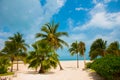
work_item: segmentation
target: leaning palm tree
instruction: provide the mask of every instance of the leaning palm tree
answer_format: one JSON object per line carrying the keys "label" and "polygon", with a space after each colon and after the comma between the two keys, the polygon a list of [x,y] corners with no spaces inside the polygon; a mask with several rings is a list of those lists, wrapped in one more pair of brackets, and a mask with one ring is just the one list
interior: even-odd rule
{"label": "leaning palm tree", "polygon": [[[52,23],[48,23],[43,25],[41,29],[42,32],[41,33],[37,33],[36,36],[36,38],[42,38],[42,40],[46,40],[49,45],[51,45],[51,47],[55,50],[59,49],[60,47],[62,50],[63,46],[63,45],[68,46],[68,44],[63,40],[59,38],[63,36],[68,36],[67,32],[59,32],[57,31],[59,26],[59,23],[55,24],[54,21]],[[61,71],[62,70],[64,69],[62,67],[59,61],[58,63]]]}
{"label": "leaning palm tree", "polygon": [[89,55],[91,59],[91,60],[97,58],[99,56],[100,56],[104,57],[106,54],[106,47],[107,41],[105,41],[101,39],[96,39],[92,44],[90,48],[90,53],[89,51],[90,54]]}
{"label": "leaning palm tree", "polygon": [[79,61],[78,57],[80,53],[80,46],[78,42],[76,41],[77,42],[73,42],[71,45],[70,49],[69,50],[72,56],[75,54],[77,55],[77,68],[79,68],[79,63],[78,59]]}
{"label": "leaning palm tree", "polygon": [[115,41],[116,42],[113,42],[108,46],[107,51],[108,54],[114,54],[112,55],[120,56],[120,47],[119,42]]}
{"label": "leaning palm tree", "polygon": [[24,36],[18,32],[15,34],[13,35],[15,36],[9,37],[9,39],[10,41],[15,44],[16,50],[16,54],[17,66],[17,70],[19,70],[18,63],[20,57],[26,55],[24,54],[27,50],[28,45],[25,43],[25,41],[22,36]]}
{"label": "leaning palm tree", "polygon": [[41,40],[42,41],[39,41],[32,45],[34,49],[34,51],[31,51],[28,57],[27,58],[29,64],[29,68],[35,68],[37,71],[38,66],[39,68],[40,66],[39,73],[44,73],[48,70],[53,67],[54,68],[58,67],[57,66],[58,59],[57,58],[58,56],[57,55],[45,41]]}
{"label": "leaning palm tree", "polygon": [[84,55],[84,66],[86,63],[85,58],[85,54],[84,54],[86,50],[85,45],[85,43],[81,41],[80,41],[79,45],[80,49],[80,53],[83,57]]}

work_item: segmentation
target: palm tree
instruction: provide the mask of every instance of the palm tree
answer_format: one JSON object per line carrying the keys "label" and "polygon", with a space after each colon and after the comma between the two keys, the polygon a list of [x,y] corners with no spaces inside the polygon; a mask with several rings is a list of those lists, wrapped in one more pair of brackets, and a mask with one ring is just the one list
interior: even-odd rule
{"label": "palm tree", "polygon": [[84,66],[86,63],[85,58],[85,54],[84,54],[86,50],[85,45],[85,43],[81,41],[80,41],[79,45],[80,49],[80,53],[83,57],[84,55]]}
{"label": "palm tree", "polygon": [[106,54],[106,47],[107,41],[105,41],[101,39],[96,39],[92,44],[90,48],[90,53],[89,51],[90,54],[89,55],[91,59],[94,59],[98,57],[99,56],[100,56],[104,57]]}
{"label": "palm tree", "polygon": [[26,46],[27,48],[28,46],[25,42],[25,41],[22,37],[23,35],[18,32],[15,34],[13,35],[15,36],[9,37],[9,39],[10,41],[15,44],[16,49],[16,53],[17,65],[17,70],[19,70],[18,63],[20,55],[21,56],[26,54],[24,54],[27,50]]}
{"label": "palm tree", "polygon": [[1,50],[2,54],[3,52],[6,58],[7,56],[10,60],[11,62],[11,73],[13,70],[13,61],[15,60],[16,56],[16,49],[15,44],[10,41],[5,41],[5,47]]}
{"label": "palm tree", "polygon": [[71,45],[70,49],[69,50],[72,56],[75,54],[77,55],[77,68],[79,68],[79,63],[78,59],[79,61],[78,57],[80,53],[80,46],[78,42],[76,41],[77,42],[73,42]]}
{"label": "palm tree", "polygon": [[[54,21],[52,23],[48,23],[43,25],[41,29],[42,32],[41,33],[37,33],[36,36],[36,38],[42,38],[42,40],[46,40],[49,45],[51,45],[51,47],[55,50],[59,49],[60,47],[62,50],[63,46],[63,45],[68,46],[68,44],[63,40],[59,38],[63,36],[68,36],[67,32],[57,32],[59,25],[59,23],[55,24]],[[59,61],[58,63],[61,71],[62,70],[64,69],[62,67]]]}
{"label": "palm tree", "polygon": [[52,67],[55,68],[57,67],[58,58],[57,60],[58,55],[56,53],[55,54],[53,49],[53,52],[51,48],[45,41],[41,40],[42,41],[37,41],[36,43],[32,45],[34,49],[34,51],[31,51],[29,56],[27,58],[30,65],[28,66],[34,68],[37,70],[37,69],[40,65],[39,73],[44,73]]}
{"label": "palm tree", "polygon": [[115,55],[120,56],[120,47],[119,42],[115,41],[116,42],[113,42],[108,46],[107,50],[108,54],[112,54]]}

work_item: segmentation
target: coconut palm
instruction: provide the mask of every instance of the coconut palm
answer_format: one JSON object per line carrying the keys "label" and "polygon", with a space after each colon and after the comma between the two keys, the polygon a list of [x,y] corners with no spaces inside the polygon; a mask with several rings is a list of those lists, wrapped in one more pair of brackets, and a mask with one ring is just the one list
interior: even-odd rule
{"label": "coconut palm", "polygon": [[16,53],[17,65],[17,70],[19,70],[18,63],[20,56],[24,56],[26,54],[24,54],[27,50],[28,45],[25,43],[25,41],[22,36],[24,36],[18,32],[15,34],[13,35],[15,36],[9,37],[9,39],[10,41],[15,44],[16,49]]}
{"label": "coconut palm", "polygon": [[92,44],[90,48],[90,53],[89,51],[90,54],[89,55],[91,59],[94,59],[98,57],[99,56],[100,56],[104,57],[106,54],[106,47],[107,41],[105,41],[101,39],[96,39]]}
{"label": "coconut palm", "polygon": [[56,53],[55,54],[54,50],[52,51],[51,47],[45,42],[47,41],[40,40],[42,41],[37,41],[36,43],[32,45],[34,49],[34,51],[31,51],[28,57],[27,58],[30,65],[29,66],[29,67],[34,68],[37,70],[38,66],[39,68],[40,66],[39,73],[44,73],[52,67],[55,68],[57,67],[57,63],[58,61],[57,57],[58,57]]}
{"label": "coconut palm", "polygon": [[108,54],[112,54],[115,55],[120,56],[120,47],[119,42],[115,41],[116,42],[113,42],[108,46],[107,50]]}
{"label": "coconut palm", "polygon": [[[41,33],[37,33],[36,36],[36,38],[42,38],[42,40],[46,40],[49,45],[51,45],[52,48],[56,50],[60,48],[63,48],[63,45],[68,46],[68,44],[63,40],[59,38],[63,36],[68,36],[67,32],[59,32],[57,31],[59,26],[59,23],[55,24],[54,21],[52,23],[48,23],[43,25],[41,29],[42,32]],[[60,66],[60,62],[58,62],[58,63],[61,71],[63,69],[61,65]]]}
{"label": "coconut palm", "polygon": [[77,68],[79,68],[79,63],[78,59],[79,61],[78,57],[80,54],[80,46],[78,42],[76,41],[77,42],[73,42],[71,45],[71,46],[69,50],[72,56],[75,54],[77,55]]}
{"label": "coconut palm", "polygon": [[84,55],[84,64],[86,64],[85,58],[85,54],[84,54],[86,50],[85,43],[81,41],[80,41],[79,45],[80,49],[80,53],[83,57]]}

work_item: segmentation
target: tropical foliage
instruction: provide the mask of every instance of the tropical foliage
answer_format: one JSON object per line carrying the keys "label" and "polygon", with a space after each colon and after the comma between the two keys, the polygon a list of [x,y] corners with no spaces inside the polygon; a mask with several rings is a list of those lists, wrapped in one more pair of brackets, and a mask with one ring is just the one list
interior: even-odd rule
{"label": "tropical foliage", "polygon": [[9,65],[10,67],[10,62],[8,58],[4,57],[0,57],[0,74],[2,74],[7,73],[8,69]]}
{"label": "tropical foliage", "polygon": [[[80,41],[78,44],[77,40],[75,43],[74,41],[71,45],[70,49],[69,50],[72,56],[75,54],[77,55],[77,68],[79,68],[79,62],[78,59],[79,61],[78,56],[81,55],[83,56],[86,49],[85,50],[85,46],[84,42]],[[85,56],[84,55],[84,60],[85,60]],[[85,62],[85,61],[84,61],[84,62]]]}
{"label": "tropical foliage", "polygon": [[58,67],[57,66],[58,60],[58,56],[55,52],[51,47],[51,46],[48,45],[46,41],[42,40],[41,41],[37,41],[36,43],[32,45],[34,49],[34,51],[31,51],[28,57],[27,58],[29,63],[29,67],[37,69],[39,67],[40,67],[39,72],[40,73],[44,73],[48,70],[53,67],[54,68]]}
{"label": "tropical foliage", "polygon": [[[48,44],[55,50],[57,50],[59,48],[63,48],[63,45],[68,46],[68,44],[63,40],[59,38],[63,36],[68,36],[67,32],[57,32],[59,25],[59,23],[56,23],[55,25],[54,20],[52,23],[48,23],[43,25],[41,29],[42,32],[41,33],[37,33],[36,36],[36,38],[43,38],[41,39],[47,41]],[[58,62],[61,70],[63,69],[61,65],[60,66],[60,62]]]}
{"label": "tropical foliage", "polygon": [[97,58],[99,56],[105,56],[106,52],[106,47],[107,41],[105,41],[101,39],[96,39],[92,44],[90,48],[89,57],[90,55],[91,60]]}
{"label": "tropical foliage", "polygon": [[107,49],[107,53],[112,54],[118,56],[120,56],[120,46],[119,42],[115,41],[116,42],[113,42],[109,45]]}
{"label": "tropical foliage", "polygon": [[5,46],[2,50],[3,53],[8,55],[6,56],[9,58],[10,58],[12,64],[11,69],[12,72],[13,70],[13,61],[15,61],[16,59],[17,63],[17,71],[18,69],[18,61],[24,57],[26,56],[26,55],[27,48],[25,47],[29,46],[24,42],[26,41],[22,38],[22,34],[18,33],[16,33],[16,35],[15,33],[13,37],[9,37],[9,40],[7,41],[5,41]]}
{"label": "tropical foliage", "polygon": [[120,75],[119,77],[120,73],[120,57],[111,55],[107,55],[107,56],[97,59],[92,63],[89,65],[91,69],[93,69],[99,74],[105,78],[107,79],[105,80],[120,80]]}
{"label": "tropical foliage", "polygon": [[79,45],[80,49],[80,53],[83,57],[84,55],[84,64],[86,64],[86,60],[85,62],[86,58],[85,60],[85,54],[84,54],[86,50],[85,43],[81,41],[80,41]]}

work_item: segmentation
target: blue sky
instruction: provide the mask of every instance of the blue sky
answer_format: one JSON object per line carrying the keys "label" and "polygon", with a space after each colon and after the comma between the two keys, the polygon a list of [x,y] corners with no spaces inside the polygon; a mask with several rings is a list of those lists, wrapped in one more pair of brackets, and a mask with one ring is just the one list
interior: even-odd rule
{"label": "blue sky", "polygon": [[[36,40],[35,38],[35,34],[39,32],[40,32],[40,30],[41,26],[47,22],[49,22],[52,20],[53,20],[60,23],[59,30],[60,31],[65,31],[69,33],[69,37],[60,37],[63,39],[70,45],[73,42],[77,40],[80,41],[84,41],[86,44],[87,51],[85,52],[86,56],[88,56],[89,49],[91,44],[95,39],[100,38],[101,38],[108,41],[108,45],[111,42],[116,41],[120,41],[120,0],[0,0],[0,48],[1,50],[4,46],[4,41],[7,40],[8,37],[13,35],[14,33],[19,32],[23,34],[24,34],[24,38],[26,41],[26,43],[31,44]],[[58,52],[62,58],[71,58],[69,54],[68,50],[65,46],[65,49],[62,50],[58,50]]]}

